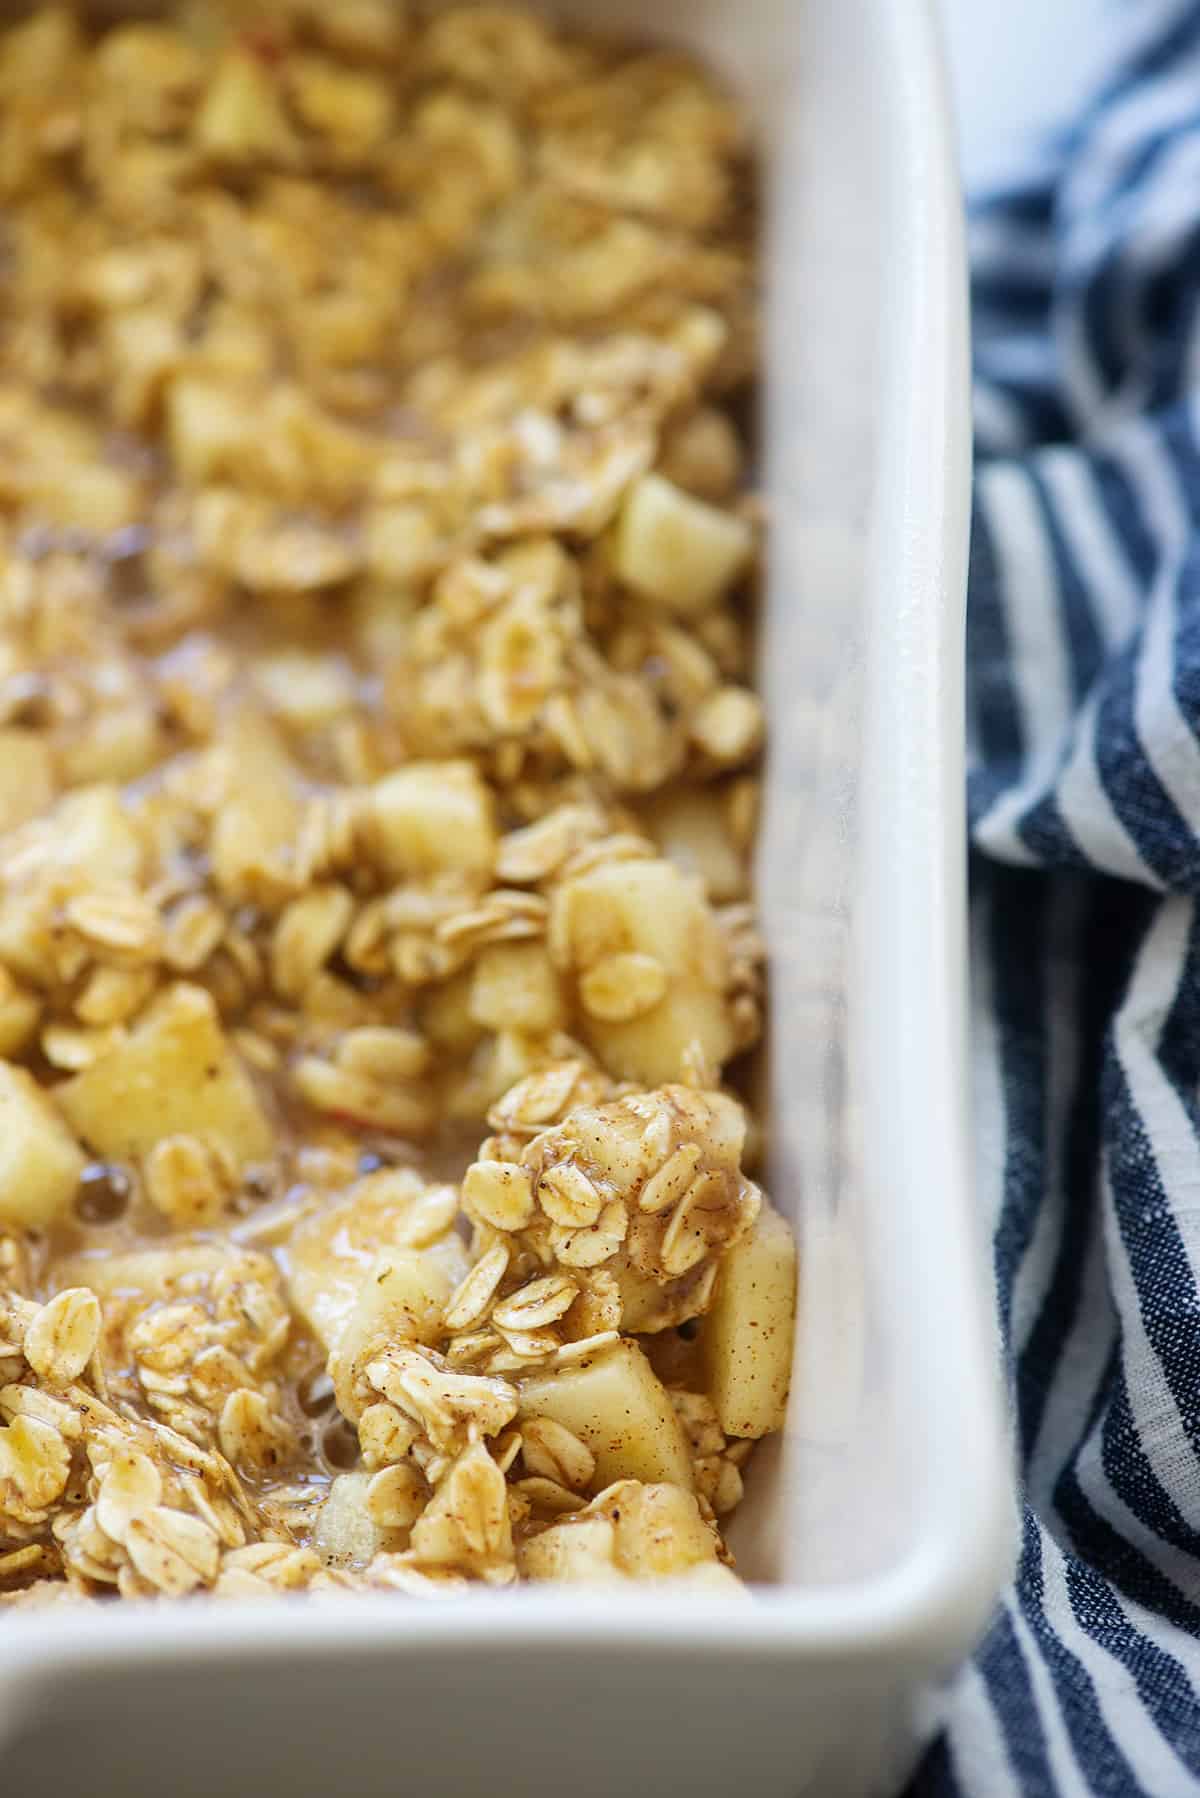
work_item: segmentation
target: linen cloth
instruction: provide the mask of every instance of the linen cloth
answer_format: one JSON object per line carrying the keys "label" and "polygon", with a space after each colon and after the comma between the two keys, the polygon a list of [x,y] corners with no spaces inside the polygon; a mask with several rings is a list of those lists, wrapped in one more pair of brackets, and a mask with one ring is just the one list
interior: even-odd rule
{"label": "linen cloth", "polygon": [[910,1798],[992,1798],[992,1794],[1200,1794],[1200,788],[1200,3],[1134,1],[1114,10],[1110,73],[1070,128],[1032,154],[1022,176],[971,206],[977,454],[967,647],[974,1069],[979,1202],[987,1207],[1024,1512],[1019,1570],[973,1662],[950,1691],[946,1725],[913,1778]]}

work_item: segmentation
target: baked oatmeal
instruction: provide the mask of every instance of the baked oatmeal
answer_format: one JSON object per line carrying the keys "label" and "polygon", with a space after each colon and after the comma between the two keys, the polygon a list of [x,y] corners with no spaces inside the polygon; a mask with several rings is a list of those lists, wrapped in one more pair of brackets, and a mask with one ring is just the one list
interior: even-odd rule
{"label": "baked oatmeal", "polygon": [[579,36],[498,5],[409,12],[384,0],[289,0],[253,8],[185,0],[151,22],[42,7],[0,34],[0,1400],[0,1600],[23,1605],[100,1596],[359,1589],[441,1592],[476,1582],[653,1578],[736,1586],[722,1533],[755,1441],[780,1426],[790,1364],[794,1244],[752,1179],[761,1131],[726,1075],[760,1037],[761,953],[749,897],[763,714],[750,682],[750,609],[761,532],[744,470],[755,348],[754,190],[744,120],[690,60]]}

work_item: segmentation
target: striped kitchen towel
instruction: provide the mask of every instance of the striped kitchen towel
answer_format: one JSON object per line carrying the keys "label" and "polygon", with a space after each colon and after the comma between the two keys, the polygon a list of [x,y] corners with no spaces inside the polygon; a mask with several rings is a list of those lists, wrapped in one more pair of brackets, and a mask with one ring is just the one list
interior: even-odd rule
{"label": "striped kitchen towel", "polygon": [[968,630],[969,776],[973,895],[973,1035],[980,1202],[987,1206],[1025,1515],[1019,1572],[973,1662],[948,1695],[947,1726],[914,1776],[912,1798],[949,1794],[1200,1794],[1200,625],[1200,4],[1135,0],[1113,10],[1121,53],[1084,113],[1012,183],[972,208],[978,453]]}

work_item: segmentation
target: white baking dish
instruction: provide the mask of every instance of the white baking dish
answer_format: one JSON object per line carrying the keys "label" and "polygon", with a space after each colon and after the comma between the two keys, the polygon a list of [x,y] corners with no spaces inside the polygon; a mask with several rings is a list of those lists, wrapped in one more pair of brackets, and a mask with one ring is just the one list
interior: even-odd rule
{"label": "white baking dish", "polygon": [[573,13],[695,46],[739,85],[761,132],[769,184],[766,478],[774,518],[765,675],[774,733],[760,886],[774,978],[770,1070],[773,1200],[796,1219],[802,1240],[801,1320],[788,1432],[757,1459],[733,1538],[746,1574],[764,1585],[753,1601],[529,1591],[436,1604],[358,1598],[294,1605],[183,1605],[14,1615],[0,1627],[0,1788],[34,1798],[84,1786],[97,1793],[399,1793],[610,1798],[664,1784],[698,1798],[741,1788],[759,1798],[887,1790],[911,1756],[922,1694],[970,1648],[1007,1567],[1013,1508],[995,1384],[991,1308],[969,1184],[965,1079],[961,665],[969,464],[964,268],[949,124],[931,18],[919,0],[667,0],[575,0]]}

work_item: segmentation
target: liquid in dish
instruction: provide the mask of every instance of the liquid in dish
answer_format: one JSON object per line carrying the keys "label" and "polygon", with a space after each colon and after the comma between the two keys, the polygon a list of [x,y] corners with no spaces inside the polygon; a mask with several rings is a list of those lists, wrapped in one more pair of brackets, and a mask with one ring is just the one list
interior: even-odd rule
{"label": "liquid in dish", "polygon": [[447,1587],[478,1581],[656,1578],[733,1582],[720,1522],[736,1507],[753,1441],[781,1425],[791,1353],[795,1251],[752,1178],[759,1129],[724,1074],[760,1035],[761,957],[748,896],[763,716],[749,682],[749,609],[760,538],[741,442],[756,361],[753,190],[743,123],[728,98],[689,60],[566,34],[519,10],[472,6],[410,17],[389,3],[185,6],[166,23],[91,26],[55,7],[0,35],[0,184],[7,263],[0,326],[0,1599],[20,1605],[92,1596]]}

